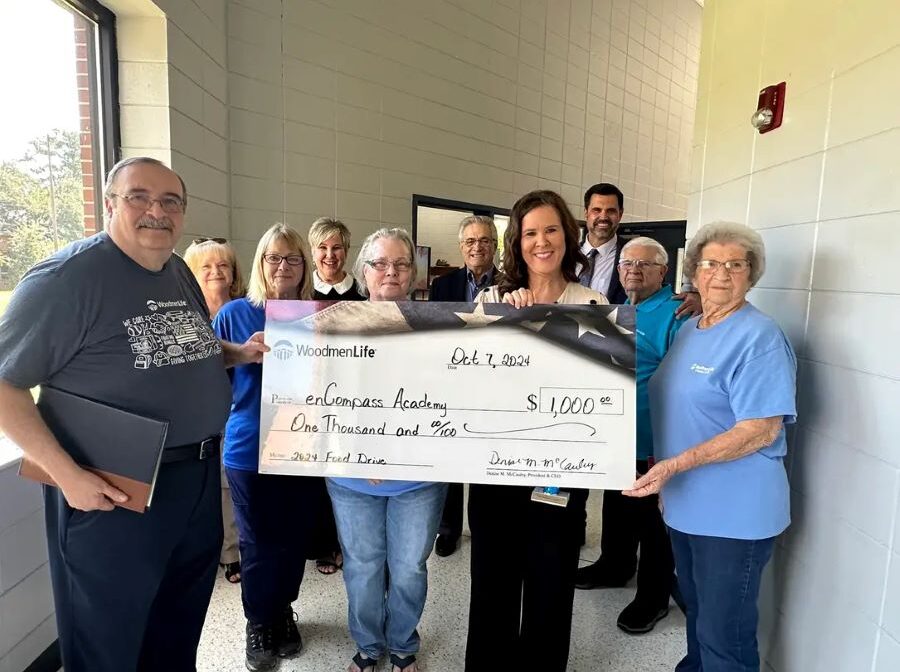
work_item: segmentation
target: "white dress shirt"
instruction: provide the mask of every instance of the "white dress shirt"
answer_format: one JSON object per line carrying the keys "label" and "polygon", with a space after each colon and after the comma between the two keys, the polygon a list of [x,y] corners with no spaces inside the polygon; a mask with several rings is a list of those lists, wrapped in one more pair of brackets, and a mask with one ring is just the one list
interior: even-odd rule
{"label": "white dress shirt", "polygon": [[[608,292],[613,273],[616,272],[615,266],[615,262],[617,247],[617,236],[614,235],[611,239],[597,248],[593,248],[587,238],[586,238],[580,250],[588,257],[591,250],[597,249],[597,254],[594,266],[594,270],[590,284],[590,288],[606,295]],[[575,271],[580,275],[580,265]]]}

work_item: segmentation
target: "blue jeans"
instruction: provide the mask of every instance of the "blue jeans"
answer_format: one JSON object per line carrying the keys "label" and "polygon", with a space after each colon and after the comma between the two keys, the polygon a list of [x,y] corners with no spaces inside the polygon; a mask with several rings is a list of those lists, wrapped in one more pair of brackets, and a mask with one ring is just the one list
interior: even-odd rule
{"label": "blue jeans", "polygon": [[757,638],[759,594],[761,575],[772,554],[775,537],[759,540],[745,540],[686,534],[670,528],[670,532],[679,586],[686,606],[687,654],[675,668],[675,672],[758,672],[760,668]]}
{"label": "blue jeans", "polygon": [[349,605],[349,631],[359,651],[367,657],[376,659],[389,652],[403,657],[419,651],[420,638],[416,629],[423,611],[427,593],[427,576],[426,561],[431,553],[447,490],[446,484],[434,483],[413,491],[391,496],[377,496],[361,493],[328,481],[327,486],[332,503],[340,542],[344,557],[343,570]]}

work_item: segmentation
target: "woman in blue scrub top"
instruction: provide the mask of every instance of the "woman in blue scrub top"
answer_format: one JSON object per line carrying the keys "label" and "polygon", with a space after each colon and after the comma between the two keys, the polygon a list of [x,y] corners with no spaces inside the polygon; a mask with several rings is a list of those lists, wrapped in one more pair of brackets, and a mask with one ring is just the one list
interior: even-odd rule
{"label": "woman in blue scrub top", "polygon": [[[291,604],[296,600],[303,577],[306,553],[320,506],[320,498],[314,479],[294,476],[258,473],[262,364],[235,366],[232,372],[233,401],[225,432],[223,462],[230,487],[238,533],[242,567],[242,601],[246,620],[246,667],[253,672],[275,669],[279,658],[293,657],[301,651],[302,642]],[[297,231],[283,224],[275,224],[261,237],[253,260],[247,297],[236,299],[223,306],[213,321],[214,330],[219,338],[247,338],[265,327],[265,302],[270,299],[309,299],[312,294],[311,264],[303,239]]]}
{"label": "woman in blue scrub top", "polygon": [[796,357],[779,324],[750,304],[746,295],[766,270],[763,239],[753,230],[740,224],[712,223],[699,229],[685,255],[685,270],[699,292],[704,314],[685,323],[648,386],[657,463],[623,495],[644,496],[661,492],[665,522],[670,529],[678,582],[686,604],[687,653],[675,672],[730,672],[759,670],[757,603],[762,573],[771,556],[775,539],[790,524],[789,487],[783,462],[786,450],[784,425],[795,421]]}

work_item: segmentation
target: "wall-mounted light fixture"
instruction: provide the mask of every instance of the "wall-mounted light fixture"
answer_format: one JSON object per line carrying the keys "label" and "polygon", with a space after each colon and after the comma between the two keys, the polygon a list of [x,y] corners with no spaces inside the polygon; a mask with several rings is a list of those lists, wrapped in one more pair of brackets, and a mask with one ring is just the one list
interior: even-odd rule
{"label": "wall-mounted light fixture", "polygon": [[782,82],[778,84],[766,87],[759,92],[757,109],[751,117],[751,123],[762,135],[779,127],[782,123],[786,82]]}

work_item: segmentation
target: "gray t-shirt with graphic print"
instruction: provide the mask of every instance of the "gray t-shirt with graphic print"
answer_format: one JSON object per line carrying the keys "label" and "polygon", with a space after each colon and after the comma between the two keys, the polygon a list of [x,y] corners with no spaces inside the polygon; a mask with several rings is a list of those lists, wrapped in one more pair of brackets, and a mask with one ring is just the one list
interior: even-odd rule
{"label": "gray t-shirt with graphic print", "polygon": [[170,421],[166,447],[194,443],[223,430],[231,402],[231,388],[225,370],[221,346],[210,327],[208,312],[200,289],[183,260],[174,254],[159,272],[148,271],[122,252],[104,232],[74,243],[28,270],[13,293],[9,306],[0,321],[0,378],[19,389],[44,384],[148,416]]}

